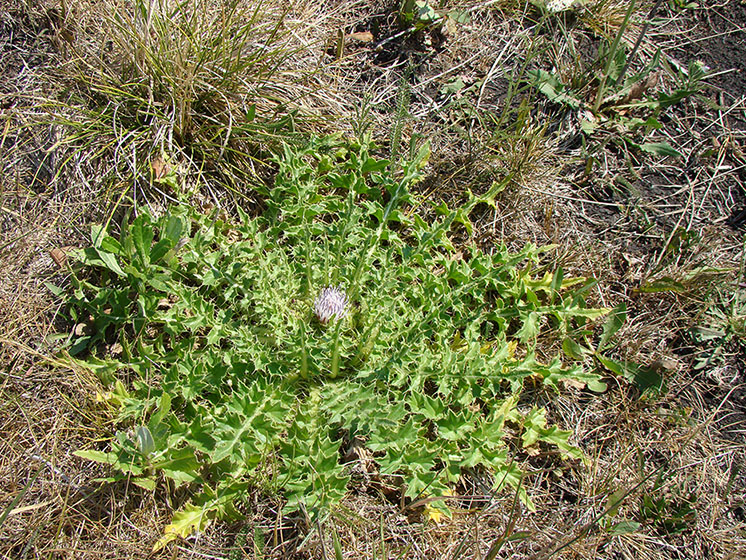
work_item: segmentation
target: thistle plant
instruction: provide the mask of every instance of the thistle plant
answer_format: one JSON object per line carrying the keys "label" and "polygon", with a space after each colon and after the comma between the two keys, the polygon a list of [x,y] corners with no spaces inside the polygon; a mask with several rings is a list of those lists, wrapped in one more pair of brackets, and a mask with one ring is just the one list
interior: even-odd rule
{"label": "thistle plant", "polygon": [[[402,501],[431,500],[429,507],[450,513],[448,501],[460,479],[475,469],[490,476],[495,493],[509,487],[532,509],[515,450],[551,446],[564,458],[582,458],[582,453],[568,441],[572,433],[547,424],[544,408],[518,405],[525,380],[560,390],[564,381],[602,388],[598,377],[568,355],[541,361],[534,350],[544,330],[552,329],[554,338],[588,331],[587,324],[607,311],[586,308],[583,297],[590,284],[537,267],[542,249],[530,245],[516,255],[500,245],[489,256],[472,247],[455,258],[449,238],[451,224],[480,202],[489,202],[501,186],[430,223],[404,210],[415,202],[409,187],[417,181],[430,153],[426,144],[394,174],[390,162],[373,157],[370,141],[351,142],[335,137],[315,140],[302,148],[284,148],[274,186],[264,193],[266,211],[255,218],[242,212],[230,222],[179,205],[157,220],[143,212],[131,223],[124,223],[118,240],[98,227],[92,233],[93,246],[80,253],[82,269],[69,296],[70,317],[89,326],[70,346],[80,365],[96,372],[109,389],[108,399],[118,415],[119,429],[103,448],[80,451],[79,456],[113,465],[114,475],[151,490],[165,478],[190,490],[192,498],[175,516],[156,547],[204,528],[214,518],[233,518],[249,492],[277,493],[285,499],[284,512],[312,522],[331,511],[347,492],[351,472],[339,461],[350,441],[362,441],[371,453],[379,473],[401,481]],[[117,342],[123,351],[114,356],[106,350]]]}

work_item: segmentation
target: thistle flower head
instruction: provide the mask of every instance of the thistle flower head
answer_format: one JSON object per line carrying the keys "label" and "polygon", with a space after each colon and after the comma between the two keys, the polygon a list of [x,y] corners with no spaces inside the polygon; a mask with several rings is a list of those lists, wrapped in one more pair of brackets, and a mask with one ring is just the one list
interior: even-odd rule
{"label": "thistle flower head", "polygon": [[314,303],[314,312],[321,323],[326,325],[334,316],[338,319],[344,318],[347,314],[348,299],[346,293],[341,289],[333,286],[329,286],[322,289]]}

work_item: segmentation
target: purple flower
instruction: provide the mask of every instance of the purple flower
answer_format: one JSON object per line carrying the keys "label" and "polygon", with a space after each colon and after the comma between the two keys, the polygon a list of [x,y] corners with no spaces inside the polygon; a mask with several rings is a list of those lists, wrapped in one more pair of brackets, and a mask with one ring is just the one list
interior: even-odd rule
{"label": "purple flower", "polygon": [[348,301],[346,293],[342,290],[336,287],[329,286],[322,289],[314,303],[314,312],[322,324],[327,324],[334,316],[338,319],[344,318],[347,314],[347,309]]}

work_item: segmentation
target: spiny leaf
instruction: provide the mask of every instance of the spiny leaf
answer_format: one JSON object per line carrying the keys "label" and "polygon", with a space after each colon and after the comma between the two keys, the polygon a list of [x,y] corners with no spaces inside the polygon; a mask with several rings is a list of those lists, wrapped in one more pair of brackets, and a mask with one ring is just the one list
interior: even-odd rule
{"label": "spiny leaf", "polygon": [[167,544],[180,538],[185,539],[193,533],[203,531],[206,529],[210,521],[211,510],[208,508],[200,507],[193,504],[187,504],[183,509],[174,513],[171,523],[166,526],[164,530],[164,534],[155,544],[153,548],[153,552],[157,552],[164,548]]}

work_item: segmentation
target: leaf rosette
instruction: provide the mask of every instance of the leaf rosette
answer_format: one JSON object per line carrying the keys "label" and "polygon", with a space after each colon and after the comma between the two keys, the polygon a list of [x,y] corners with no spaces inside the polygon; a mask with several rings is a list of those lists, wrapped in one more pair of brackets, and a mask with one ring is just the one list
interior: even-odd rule
{"label": "leaf rosette", "polygon": [[[77,276],[69,304],[74,321],[91,318],[94,333],[78,337],[69,350],[116,389],[110,392],[123,431],[134,430],[138,438],[114,437],[108,451],[82,452],[83,457],[112,464],[119,473],[155,485],[161,476],[191,487],[194,499],[174,519],[160,544],[203,528],[209,519],[231,517],[251,489],[283,495],[286,513],[299,512],[312,521],[343,499],[351,479],[350,468],[339,459],[353,440],[367,448],[379,474],[395,477],[406,500],[444,497],[427,505],[448,514],[447,501],[463,476],[476,469],[490,475],[496,491],[509,486],[532,508],[510,440],[526,450],[549,445],[567,458],[583,457],[569,441],[570,433],[548,425],[543,408],[519,408],[519,396],[527,380],[559,389],[563,381],[598,386],[599,377],[572,359],[539,360],[534,349],[544,330],[566,334],[606,312],[584,307],[585,282],[556,273],[538,274],[541,249],[529,245],[516,255],[499,246],[489,255],[472,248],[455,257],[448,236],[452,224],[485,198],[471,197],[468,205],[429,223],[408,211],[415,199],[408,188],[417,181],[430,153],[426,145],[396,174],[389,162],[372,157],[370,142],[345,142],[336,137],[315,140],[303,148],[285,147],[273,189],[265,191],[265,213],[252,217],[241,211],[234,222],[200,214],[182,205],[157,220],[144,212],[123,227],[118,240],[95,227],[92,246],[79,255],[83,264],[99,273]],[[123,349],[117,357],[104,355],[114,342]]]}

